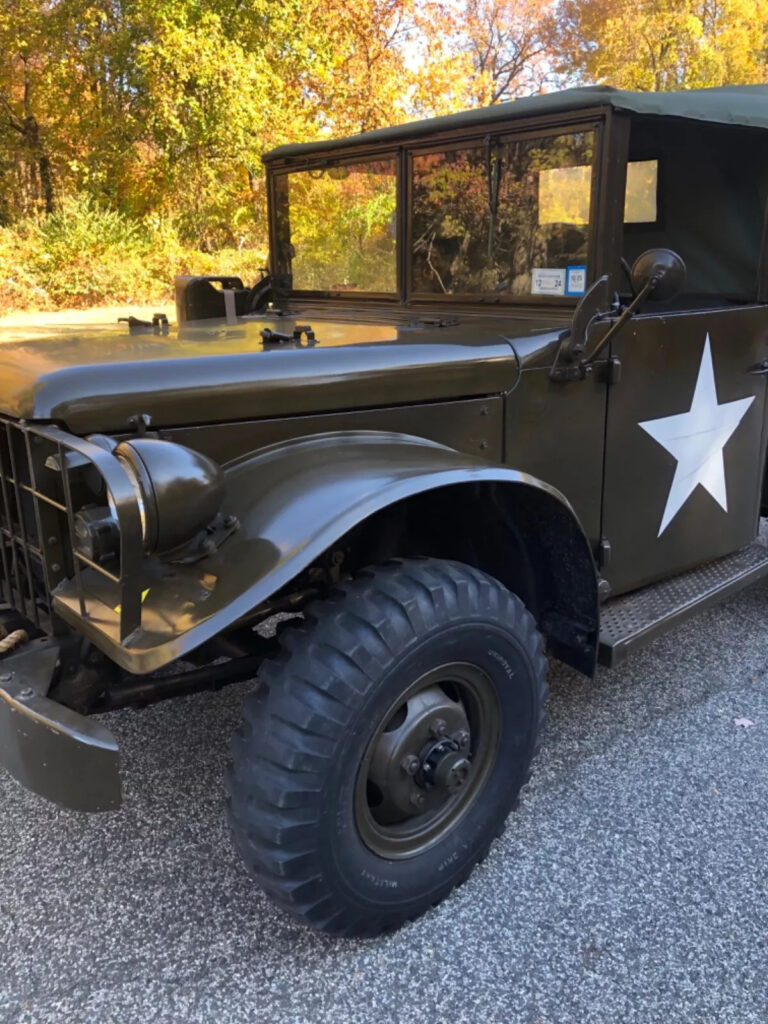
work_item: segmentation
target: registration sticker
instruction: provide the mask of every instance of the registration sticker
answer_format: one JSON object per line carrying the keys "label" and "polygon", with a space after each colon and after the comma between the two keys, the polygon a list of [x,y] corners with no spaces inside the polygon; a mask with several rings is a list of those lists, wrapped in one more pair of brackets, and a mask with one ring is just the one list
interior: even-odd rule
{"label": "registration sticker", "polygon": [[566,294],[566,269],[550,268],[534,268],[532,272],[531,294],[538,295],[549,295],[562,296]]}
{"label": "registration sticker", "polygon": [[579,296],[584,295],[586,287],[586,266],[579,265],[577,266],[568,266],[566,273],[565,295],[569,296]]}

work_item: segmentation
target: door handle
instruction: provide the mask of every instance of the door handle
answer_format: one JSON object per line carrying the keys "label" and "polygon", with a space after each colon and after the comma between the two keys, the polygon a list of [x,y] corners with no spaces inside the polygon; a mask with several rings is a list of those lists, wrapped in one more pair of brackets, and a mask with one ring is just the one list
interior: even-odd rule
{"label": "door handle", "polygon": [[768,375],[768,358],[760,363],[753,366],[749,368],[748,373],[752,375]]}

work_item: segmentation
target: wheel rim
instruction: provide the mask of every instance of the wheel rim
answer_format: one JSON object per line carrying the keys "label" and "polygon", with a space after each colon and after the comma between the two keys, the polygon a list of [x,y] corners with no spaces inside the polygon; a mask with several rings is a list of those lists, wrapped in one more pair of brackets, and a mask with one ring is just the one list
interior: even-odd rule
{"label": "wheel rim", "polygon": [[490,676],[474,665],[456,662],[429,671],[408,686],[383,716],[363,756],[355,788],[355,815],[357,828],[365,845],[377,855],[390,859],[413,857],[439,842],[465,816],[477,798],[493,766],[498,748],[500,707]]}

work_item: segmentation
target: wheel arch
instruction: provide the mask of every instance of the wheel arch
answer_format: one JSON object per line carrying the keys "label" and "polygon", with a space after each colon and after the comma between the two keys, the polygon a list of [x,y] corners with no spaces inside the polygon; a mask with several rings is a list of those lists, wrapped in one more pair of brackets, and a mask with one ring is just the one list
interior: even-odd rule
{"label": "wheel arch", "polygon": [[276,522],[286,506],[278,495],[289,491],[300,518],[310,515],[320,524],[313,542],[293,557],[292,581],[316,559],[336,549],[345,555],[344,569],[352,571],[396,556],[423,555],[464,561],[493,575],[518,595],[532,611],[554,654],[581,672],[592,675],[596,666],[599,631],[598,580],[590,545],[568,500],[547,483],[511,467],[492,464],[422,438],[385,432],[364,431],[318,435],[281,444],[236,461],[228,469],[253,480],[263,474],[264,489],[274,497]]}
{"label": "wheel arch", "polygon": [[108,656],[132,673],[150,672],[180,657],[252,615],[264,603],[289,590],[328,553],[342,549],[351,570],[398,555],[428,555],[468,562],[500,579],[528,604],[556,656],[588,675],[596,665],[598,634],[597,576],[589,544],[568,501],[547,483],[509,467],[496,465],[416,436],[372,431],[324,433],[280,443],[243,456],[224,466],[226,493],[224,512],[236,516],[241,526],[219,549],[195,565],[201,576],[216,582],[199,602],[187,602],[180,611],[178,584],[158,579],[146,596],[144,609],[146,620],[159,625],[155,631],[140,628],[126,647],[92,620],[78,620],[75,610],[58,601],[61,616],[78,625]]}
{"label": "wheel arch", "polygon": [[349,550],[351,570],[399,556],[424,556],[450,559],[471,565],[492,575],[520,597],[534,616],[554,655],[586,675],[594,674],[599,634],[597,576],[590,547],[569,504],[529,477],[519,480],[506,478],[460,481],[422,491],[382,508],[333,544],[333,548]]}

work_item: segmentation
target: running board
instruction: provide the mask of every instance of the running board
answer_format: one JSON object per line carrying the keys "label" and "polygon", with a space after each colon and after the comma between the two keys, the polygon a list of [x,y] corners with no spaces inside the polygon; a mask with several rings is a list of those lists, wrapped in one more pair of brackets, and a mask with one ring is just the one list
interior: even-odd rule
{"label": "running board", "polygon": [[600,643],[598,659],[601,664],[612,668],[623,661],[630,651],[640,647],[708,606],[722,602],[752,583],[768,575],[768,544],[764,530],[762,536],[749,546],[730,555],[680,575],[608,601],[602,606]]}

